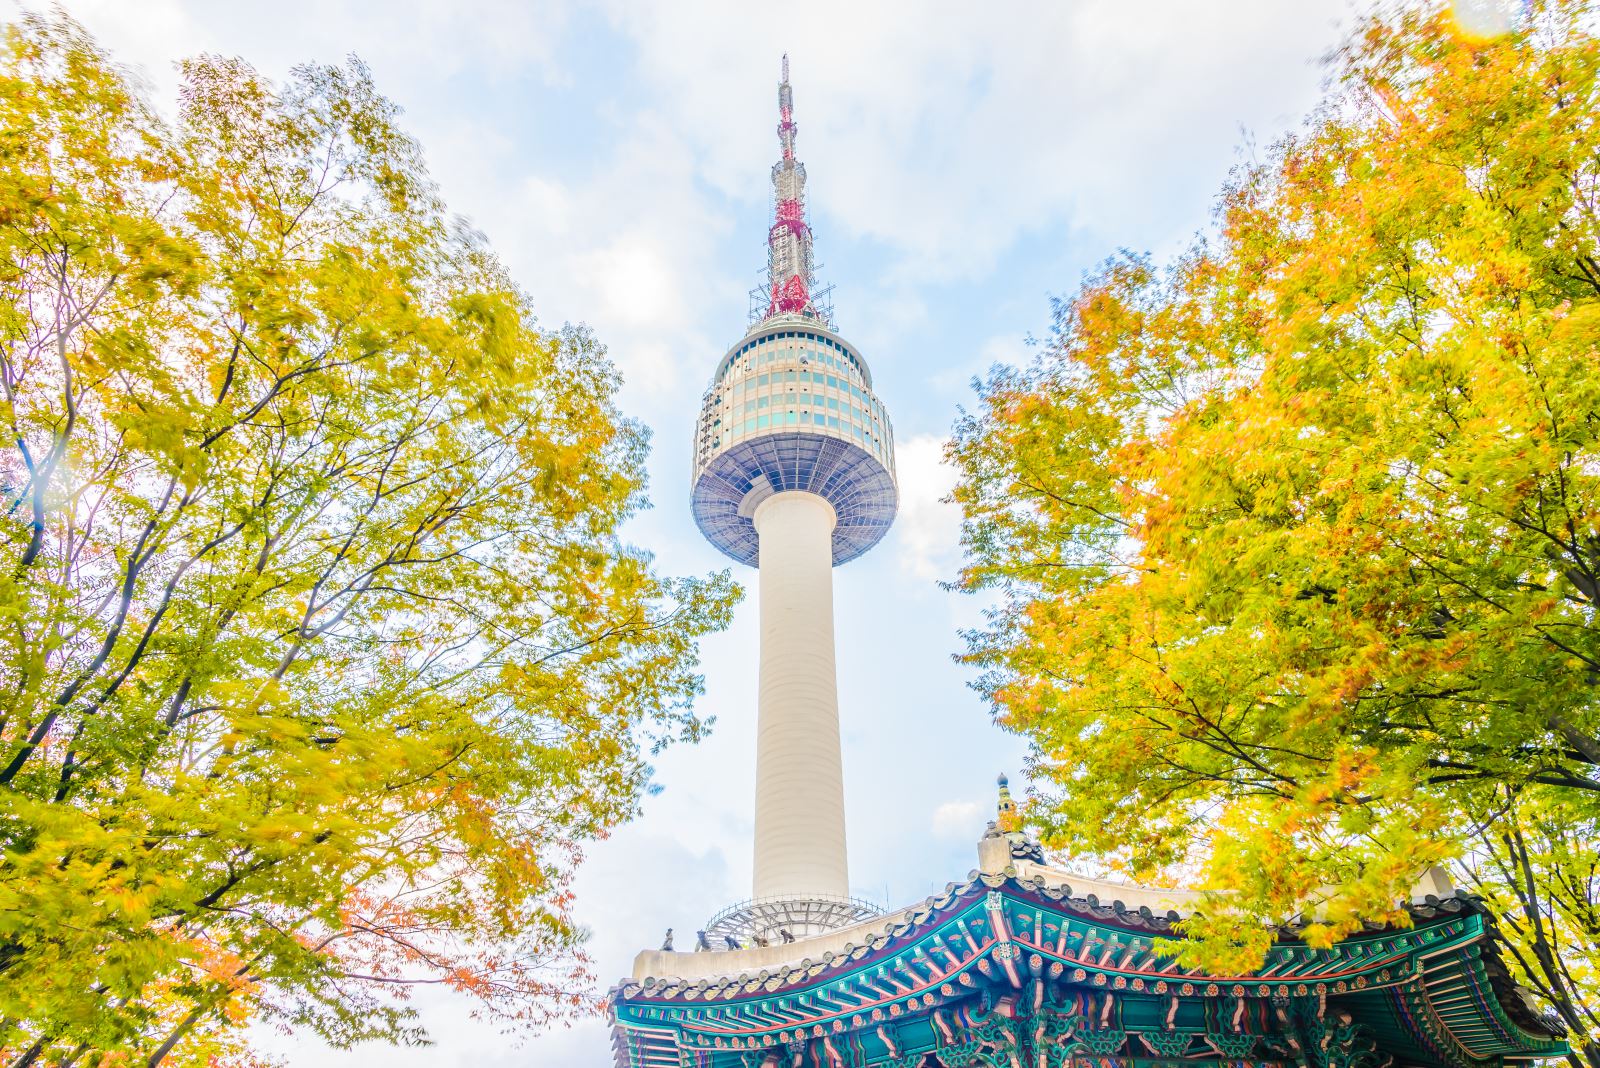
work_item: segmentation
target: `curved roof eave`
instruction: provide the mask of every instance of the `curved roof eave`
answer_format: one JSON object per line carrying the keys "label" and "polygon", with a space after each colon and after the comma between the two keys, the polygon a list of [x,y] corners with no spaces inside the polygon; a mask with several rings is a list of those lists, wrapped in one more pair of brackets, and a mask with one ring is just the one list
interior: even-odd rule
{"label": "curved roof eave", "polygon": [[[702,1021],[770,1018],[768,1005],[825,1004],[845,1007],[805,1026],[832,1027],[897,999],[868,997],[886,990],[876,977],[917,962],[905,975],[942,973],[924,990],[899,992],[913,1009],[973,995],[979,980],[1022,985],[1022,977],[1047,973],[1061,982],[1146,996],[1327,997],[1360,998],[1375,1030],[1387,1029],[1419,1050],[1457,1049],[1460,1055],[1437,1059],[1438,1063],[1470,1064],[1480,1056],[1536,1057],[1558,1055],[1564,1047],[1558,1035],[1519,1001],[1492,942],[1492,924],[1482,906],[1468,895],[1425,899],[1410,905],[1411,928],[1376,925],[1325,951],[1306,947],[1293,927],[1281,928],[1266,967],[1249,975],[1218,975],[1182,969],[1153,952],[1155,938],[1171,937],[1180,913],[1077,893],[1062,870],[1026,861],[997,873],[971,873],[967,880],[897,913],[789,945],[727,952],[639,954],[634,976],[611,990],[612,1007],[655,1006],[655,1014]],[[1428,1036],[1405,1031],[1406,997],[1422,998],[1430,1016]],[[1460,996],[1444,1007],[1450,1020],[1435,1012],[1429,985],[1442,979]],[[1123,895],[1174,893],[1127,886]]]}

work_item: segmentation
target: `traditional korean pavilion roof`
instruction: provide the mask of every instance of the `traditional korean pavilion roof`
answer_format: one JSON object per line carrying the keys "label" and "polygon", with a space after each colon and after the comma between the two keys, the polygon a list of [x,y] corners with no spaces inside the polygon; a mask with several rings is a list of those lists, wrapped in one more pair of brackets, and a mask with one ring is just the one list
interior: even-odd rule
{"label": "traditional korean pavilion roof", "polygon": [[1373,927],[1325,950],[1307,946],[1292,928],[1282,929],[1262,968],[1244,975],[1186,970],[1153,950],[1153,940],[1169,935],[1194,894],[1094,882],[1042,863],[1035,845],[1012,828],[992,829],[979,848],[980,869],[919,905],[817,938],[731,952],[640,953],[633,976],[610,992],[613,1043],[617,1068],[922,1068],[941,1064],[945,1068],[1177,1068],[1179,1064],[1313,1068],[1486,1068],[1559,1056],[1565,1052],[1558,1026],[1535,1014],[1513,985],[1494,947],[1492,919],[1473,897],[1421,893],[1409,907],[1412,927]]}

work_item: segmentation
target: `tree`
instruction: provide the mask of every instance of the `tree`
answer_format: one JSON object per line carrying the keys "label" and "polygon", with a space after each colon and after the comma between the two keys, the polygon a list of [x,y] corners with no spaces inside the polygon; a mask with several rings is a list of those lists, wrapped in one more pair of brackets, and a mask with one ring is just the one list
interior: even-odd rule
{"label": "tree", "polygon": [[1269,922],[1309,917],[1308,939],[1327,944],[1374,920],[1406,924],[1405,903],[1420,872],[1439,863],[1498,904],[1518,975],[1562,1017],[1589,1066],[1600,1065],[1600,884],[1600,266],[1600,57],[1588,2],[1535,0],[1506,34],[1473,38],[1436,2],[1371,16],[1336,56],[1327,98],[1301,130],[1234,174],[1220,196],[1216,228],[1167,269],[1132,253],[1115,257],[1056,308],[1055,329],[1030,367],[994,370],[952,442],[968,558],[958,585],[997,597],[988,627],[967,636],[998,721],[1033,740],[1036,816],[1057,848],[1101,855],[1144,878],[1182,871],[1215,893],[1178,954],[1246,966],[1261,959]]}
{"label": "tree", "polygon": [[0,414],[9,444],[0,480],[0,1043],[8,1065],[211,1063],[241,1053],[240,1022],[254,1014],[312,1029],[333,1042],[426,1040],[403,996],[419,984],[448,984],[511,1025],[536,1028],[593,1005],[567,879],[584,846],[636,811],[653,747],[698,736],[695,640],[726,622],[735,591],[726,574],[672,580],[619,540],[619,526],[643,504],[646,433],[615,409],[616,374],[585,331],[546,332],[482,239],[449,221],[413,144],[360,65],[302,68],[276,89],[239,61],[206,56],[184,64],[180,114],[163,122],[88,37],[67,19],[28,17],[7,29],[0,78]]}

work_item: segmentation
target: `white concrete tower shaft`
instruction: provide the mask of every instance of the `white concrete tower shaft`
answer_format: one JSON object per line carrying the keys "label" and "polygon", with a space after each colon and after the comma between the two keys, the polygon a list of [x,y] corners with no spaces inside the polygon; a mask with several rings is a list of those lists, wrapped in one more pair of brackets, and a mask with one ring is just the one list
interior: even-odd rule
{"label": "white concrete tower shaft", "polygon": [[834,641],[832,582],[832,534],[838,516],[824,497],[805,491],[786,491],[765,499],[752,516],[759,540],[760,665],[755,820],[754,899],[823,896],[845,898],[849,894],[842,767]]}
{"label": "white concrete tower shaft", "polygon": [[785,57],[778,101],[781,157],[773,169],[774,213],[769,235],[769,283],[755,306],[766,311],[719,360],[695,427],[692,506],[697,526],[712,544],[737,562],[758,567],[760,642],[752,898],[726,907],[706,923],[704,946],[715,949],[793,941],[852,925],[880,912],[877,905],[850,897],[833,615],[832,569],[868,552],[888,532],[898,505],[892,427],[863,354],[833,329],[828,311],[815,300],[811,236],[804,212],[805,171],[795,154],[793,99]]}

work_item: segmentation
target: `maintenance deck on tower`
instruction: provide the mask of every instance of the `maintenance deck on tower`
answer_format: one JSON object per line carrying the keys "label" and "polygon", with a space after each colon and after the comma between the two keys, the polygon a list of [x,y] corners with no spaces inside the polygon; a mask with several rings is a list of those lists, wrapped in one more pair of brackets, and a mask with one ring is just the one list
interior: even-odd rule
{"label": "maintenance deck on tower", "polygon": [[741,563],[756,566],[759,555],[753,517],[755,508],[773,493],[796,490],[815,493],[832,503],[838,518],[832,537],[833,564],[845,563],[872,548],[890,528],[897,506],[892,429],[887,413],[875,395],[866,361],[849,343],[818,320],[784,312],[758,325],[722,360],[704,398],[698,424],[693,475],[693,512],[701,532],[718,548]]}
{"label": "maintenance deck on tower", "polygon": [[759,564],[759,541],[752,521],[757,506],[774,493],[796,491],[814,493],[830,502],[838,519],[832,535],[832,561],[835,566],[861,555],[883,538],[893,520],[898,503],[892,430],[888,414],[874,393],[867,361],[833,327],[830,309],[817,301],[812,232],[806,218],[806,171],[794,153],[797,131],[786,55],[778,94],[780,158],[773,168],[773,220],[768,233],[767,285],[759,293],[757,320],[719,363],[704,397],[695,432],[692,503],[697,526],[712,544],[742,564]]}

